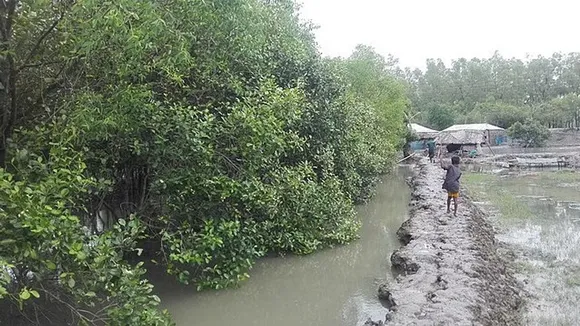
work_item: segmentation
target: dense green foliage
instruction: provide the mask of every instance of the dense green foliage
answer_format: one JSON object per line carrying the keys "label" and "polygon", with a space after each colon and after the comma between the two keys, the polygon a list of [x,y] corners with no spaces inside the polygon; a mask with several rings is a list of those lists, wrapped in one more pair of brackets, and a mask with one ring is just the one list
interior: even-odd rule
{"label": "dense green foliage", "polygon": [[[144,272],[141,262],[133,267],[122,258],[124,254],[137,250],[137,243],[143,236],[143,224],[132,216],[120,220],[113,228],[98,235],[90,232],[80,217],[86,208],[78,205],[87,200],[91,193],[100,191],[94,178],[86,177],[86,168],[82,154],[66,145],[66,139],[75,135],[37,128],[31,132],[20,131],[22,149],[12,148],[10,167],[11,172],[0,170],[0,216],[1,228],[0,264],[3,268],[3,276],[0,280],[0,297],[3,314],[0,318],[1,323],[14,324],[16,320],[5,320],[7,312],[15,310],[32,317],[40,313],[47,317],[39,324],[46,324],[49,319],[54,325],[71,324],[90,324],[104,321],[111,325],[168,324],[168,317],[155,311],[159,299],[151,293],[153,287],[142,279]],[[36,155],[35,146],[49,142],[42,148],[48,152]],[[32,143],[25,142],[28,137],[35,138]],[[109,307],[104,311],[99,311],[98,307]],[[78,302],[76,309],[67,309]],[[46,129],[57,127],[53,124]]]}
{"label": "dense green foliage", "polygon": [[533,120],[529,120],[523,124],[519,121],[513,124],[508,130],[508,135],[525,147],[539,147],[543,146],[548,139],[550,134],[548,129],[537,121]]}
{"label": "dense green foliage", "polygon": [[399,72],[407,81],[411,89],[410,95],[414,109],[421,113],[420,118],[425,124],[435,128],[443,129],[455,123],[473,123],[486,122],[507,128],[518,121],[522,123],[529,119],[537,120],[547,127],[576,128],[580,126],[579,114],[580,102],[578,95],[580,95],[580,54],[572,53],[565,55],[557,53],[548,58],[541,56],[524,60],[516,59],[507,59],[497,53],[489,59],[457,59],[447,66],[440,60],[428,60],[426,70],[407,70]]}
{"label": "dense green foliage", "polygon": [[185,283],[214,288],[230,287],[247,278],[254,261],[268,252],[310,253],[323,247],[346,243],[356,238],[359,224],[352,205],[369,197],[379,174],[388,172],[405,134],[404,111],[408,105],[404,87],[392,77],[393,58],[384,59],[368,47],[359,46],[349,58],[329,60],[320,57],[309,26],[301,23],[292,0],[137,1],[81,1],[7,0],[0,4],[2,39],[0,66],[2,117],[0,188],[0,265],[7,266],[0,281],[0,303],[20,314],[42,316],[39,312],[57,302],[62,309],[48,315],[71,316],[67,323],[106,323],[114,325],[158,325],[170,323],[167,315],[156,310],[157,300],[145,278],[141,260],[154,259]]}

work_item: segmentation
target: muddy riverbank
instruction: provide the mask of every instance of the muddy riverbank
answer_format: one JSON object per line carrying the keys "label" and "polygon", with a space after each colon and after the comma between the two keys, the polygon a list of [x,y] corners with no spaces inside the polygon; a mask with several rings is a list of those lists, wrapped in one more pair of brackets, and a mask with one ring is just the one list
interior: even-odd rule
{"label": "muddy riverbank", "polygon": [[403,245],[391,255],[391,263],[400,273],[395,280],[381,287],[380,293],[385,305],[392,307],[386,317],[386,323],[394,325],[520,325],[523,305],[522,288],[515,278],[507,257],[509,251],[502,248],[495,238],[495,233],[485,214],[467,197],[462,196],[457,218],[447,214],[445,204],[446,193],[440,188],[444,171],[437,165],[428,163],[424,158],[416,164],[416,175],[411,179],[412,194],[410,218],[403,224],[397,233]]}

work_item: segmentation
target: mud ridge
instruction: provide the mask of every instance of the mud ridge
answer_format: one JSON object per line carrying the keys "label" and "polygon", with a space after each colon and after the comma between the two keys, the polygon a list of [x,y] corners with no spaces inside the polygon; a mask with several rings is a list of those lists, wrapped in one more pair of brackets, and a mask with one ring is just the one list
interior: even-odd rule
{"label": "mud ridge", "polygon": [[496,241],[494,230],[486,216],[472,201],[469,197],[462,194],[457,218],[447,214],[445,204],[446,193],[441,188],[444,171],[438,165],[422,160],[416,164],[416,175],[411,179],[412,194],[410,218],[402,224],[397,233],[403,245],[390,256],[393,268],[399,272],[395,282],[382,285],[379,290],[379,298],[388,301],[389,312],[384,321],[368,321],[365,325],[470,325],[522,325],[523,293],[522,287],[514,277],[510,263],[506,258],[509,252]]}

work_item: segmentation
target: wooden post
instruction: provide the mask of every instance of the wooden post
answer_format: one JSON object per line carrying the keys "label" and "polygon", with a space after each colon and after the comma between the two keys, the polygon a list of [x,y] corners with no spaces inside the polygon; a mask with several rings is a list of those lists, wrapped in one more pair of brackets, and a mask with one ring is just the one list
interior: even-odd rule
{"label": "wooden post", "polygon": [[487,143],[488,147],[490,150],[493,156],[495,156],[495,154],[492,149],[490,145],[488,144],[490,143]]}

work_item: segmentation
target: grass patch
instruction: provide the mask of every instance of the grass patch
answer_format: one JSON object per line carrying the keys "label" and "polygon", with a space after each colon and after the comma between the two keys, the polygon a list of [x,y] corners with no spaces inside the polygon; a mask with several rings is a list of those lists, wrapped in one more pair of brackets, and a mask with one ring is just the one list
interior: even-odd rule
{"label": "grass patch", "polygon": [[499,184],[499,177],[491,174],[469,173],[463,179],[465,185],[472,196],[479,201],[486,201],[498,209],[502,217],[510,219],[521,219],[533,217],[532,211],[528,205],[517,198],[515,196],[514,192]]}
{"label": "grass patch", "polygon": [[513,194],[513,193],[505,189],[500,189],[497,191],[493,191],[488,194],[489,200],[492,204],[498,208],[503,218],[520,219],[533,217],[533,213],[530,207],[522,201],[517,199]]}
{"label": "grass patch", "polygon": [[560,170],[562,171],[552,172],[546,172],[540,173],[540,175],[541,179],[558,181],[571,182],[580,182],[580,173],[578,173],[574,171],[570,171]]}

